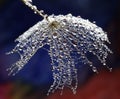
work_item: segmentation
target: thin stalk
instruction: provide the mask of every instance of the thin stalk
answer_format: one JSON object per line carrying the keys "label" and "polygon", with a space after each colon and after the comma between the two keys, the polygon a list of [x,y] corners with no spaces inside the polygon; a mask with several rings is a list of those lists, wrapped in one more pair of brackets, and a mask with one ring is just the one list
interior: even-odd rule
{"label": "thin stalk", "polygon": [[41,10],[38,10],[36,6],[32,4],[32,0],[31,1],[27,0],[29,1],[25,0],[22,0],[24,4],[28,6],[31,10],[33,10],[35,14],[37,14],[41,16],[45,19],[48,20],[48,15],[43,12],[45,11]]}

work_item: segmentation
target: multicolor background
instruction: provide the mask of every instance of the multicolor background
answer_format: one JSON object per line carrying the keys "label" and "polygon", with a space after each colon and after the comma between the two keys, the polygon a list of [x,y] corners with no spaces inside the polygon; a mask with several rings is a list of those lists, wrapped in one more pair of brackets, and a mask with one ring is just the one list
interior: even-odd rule
{"label": "multicolor background", "polygon": [[19,0],[0,0],[0,99],[120,99],[120,5],[119,0],[33,0],[36,5],[37,5],[39,9],[44,9],[46,13],[51,14],[66,14],[71,13],[75,16],[81,15],[80,16],[85,19],[89,19],[91,22],[96,21],[96,24],[101,27],[106,31],[111,42],[111,45],[108,45],[114,53],[113,55],[109,55],[107,61],[107,65],[113,68],[113,72],[109,72],[94,56],[89,57],[94,61],[94,65],[98,67],[100,73],[98,75],[92,72],[92,70],[86,65],[80,64],[80,67],[78,67],[78,75],[79,83],[76,95],[73,95],[69,89],[65,88],[62,96],[59,95],[59,91],[55,92],[56,93],[49,95],[51,96],[46,96],[47,91],[52,83],[53,82],[51,69],[50,62],[50,58],[45,50],[41,49],[35,54],[31,60],[17,75],[13,77],[8,75],[6,69],[20,57],[16,54],[7,56],[5,53],[11,50],[15,45],[14,40],[21,34],[27,30],[27,29],[35,24],[42,19],[40,16],[36,15],[27,7]]}

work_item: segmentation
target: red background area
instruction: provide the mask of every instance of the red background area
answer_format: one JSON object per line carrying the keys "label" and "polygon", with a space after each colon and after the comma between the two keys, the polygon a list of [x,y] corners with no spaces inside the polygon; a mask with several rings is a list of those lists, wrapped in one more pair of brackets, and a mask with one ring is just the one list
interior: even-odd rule
{"label": "red background area", "polygon": [[74,95],[68,90],[64,90],[62,97],[61,95],[60,97],[59,92],[56,93],[50,96],[48,99],[120,99],[120,71],[118,70],[116,70],[112,72],[101,71],[99,74],[100,75],[96,75],[91,78],[88,83],[87,83],[81,87],[78,88],[77,93],[78,94]]}

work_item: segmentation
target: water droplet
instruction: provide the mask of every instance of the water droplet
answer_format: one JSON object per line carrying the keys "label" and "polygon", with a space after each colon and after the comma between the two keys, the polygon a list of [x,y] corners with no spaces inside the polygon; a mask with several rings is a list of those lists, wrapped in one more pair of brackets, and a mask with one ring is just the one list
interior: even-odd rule
{"label": "water droplet", "polygon": [[58,37],[58,35],[55,31],[53,34],[53,37],[54,39]]}

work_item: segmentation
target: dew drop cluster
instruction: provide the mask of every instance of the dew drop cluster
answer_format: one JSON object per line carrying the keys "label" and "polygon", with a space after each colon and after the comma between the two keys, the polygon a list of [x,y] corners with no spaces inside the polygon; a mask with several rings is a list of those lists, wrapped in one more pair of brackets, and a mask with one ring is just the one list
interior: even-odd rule
{"label": "dew drop cluster", "polygon": [[20,59],[16,62],[9,68],[8,67],[9,74],[13,74],[14,75],[22,69],[28,62],[31,58],[37,51],[38,49],[42,48],[46,45],[48,45],[50,49],[47,49],[49,55],[51,59],[51,64],[53,75],[54,82],[53,83],[48,91],[48,96],[50,93],[54,93],[57,89],[61,90],[61,95],[63,90],[65,86],[66,87],[70,88],[75,95],[78,83],[77,75],[77,71],[76,67],[79,66],[79,62],[81,62],[84,64],[88,64],[94,72],[98,73],[98,70],[88,58],[86,54],[91,53],[97,57],[104,66],[106,63],[106,59],[109,53],[113,53],[112,52],[107,46],[105,43],[110,43],[108,39],[107,34],[99,27],[95,24],[78,16],[78,17],[73,16],[70,14],[66,15],[52,15],[48,16],[47,20],[45,19],[44,19],[36,24],[21,35],[14,41],[18,42],[14,49],[10,52],[8,54],[14,53],[18,53],[20,57]]}

